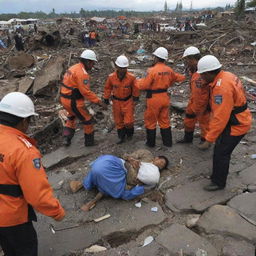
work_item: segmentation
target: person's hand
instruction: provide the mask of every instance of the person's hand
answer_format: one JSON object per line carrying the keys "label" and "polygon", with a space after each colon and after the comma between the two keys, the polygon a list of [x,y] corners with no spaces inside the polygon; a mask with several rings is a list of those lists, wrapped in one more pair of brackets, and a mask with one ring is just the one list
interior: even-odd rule
{"label": "person's hand", "polygon": [[108,107],[107,104],[103,103],[105,102],[100,101],[98,104],[105,110],[107,110]]}
{"label": "person's hand", "polygon": [[131,162],[132,167],[135,169],[139,169],[140,165],[140,161],[133,159]]}
{"label": "person's hand", "polygon": [[205,141],[205,142],[199,145],[198,146],[199,149],[202,150],[207,150],[211,145],[211,143],[207,141]]}

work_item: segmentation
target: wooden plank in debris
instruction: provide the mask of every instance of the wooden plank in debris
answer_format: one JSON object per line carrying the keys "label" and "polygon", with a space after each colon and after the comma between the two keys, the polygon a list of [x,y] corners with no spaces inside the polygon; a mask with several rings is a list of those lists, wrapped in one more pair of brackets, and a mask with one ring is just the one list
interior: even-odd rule
{"label": "wooden plank in debris", "polygon": [[27,93],[28,91],[31,87],[33,83],[34,79],[30,77],[26,77],[22,78],[19,82],[18,87],[18,91],[23,93]]}

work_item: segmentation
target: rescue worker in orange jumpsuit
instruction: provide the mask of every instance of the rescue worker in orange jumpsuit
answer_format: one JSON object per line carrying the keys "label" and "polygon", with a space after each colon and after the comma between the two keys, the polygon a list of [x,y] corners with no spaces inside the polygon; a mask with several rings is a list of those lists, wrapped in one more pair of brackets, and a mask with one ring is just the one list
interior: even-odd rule
{"label": "rescue worker in orange jumpsuit", "polygon": [[65,125],[63,132],[64,139],[63,143],[65,146],[69,146],[74,135],[76,126],[76,117],[80,120],[84,126],[85,146],[94,146],[94,134],[93,121],[92,117],[89,113],[85,106],[84,99],[85,98],[94,103],[98,104],[104,108],[107,108],[106,104],[101,101],[96,95],[95,93],[90,90],[90,77],[87,72],[91,70],[93,66],[95,61],[97,61],[95,53],[91,50],[84,50],[80,57],[80,62],[70,67],[64,76],[63,81],[61,85],[60,97],[60,101],[63,106],[68,112],[68,119]]}
{"label": "rescue worker in orange jumpsuit", "polygon": [[124,56],[120,56],[115,60],[116,71],[108,76],[104,89],[104,95],[103,97],[106,104],[109,104],[109,100],[111,97],[113,104],[113,115],[118,135],[119,141],[116,143],[119,144],[124,143],[126,135],[128,140],[132,139],[134,132],[134,101],[139,101],[139,89],[135,86],[136,80],[134,75],[127,71],[129,64],[128,58]]}
{"label": "rescue worker in orange jumpsuit", "polygon": [[35,141],[25,135],[30,123],[31,117],[36,115],[34,108],[34,104],[28,96],[19,92],[12,92],[3,97],[0,103],[0,204],[0,245],[3,250],[5,256],[38,256],[38,244],[37,235],[32,222],[38,220],[33,209],[47,216],[51,217],[57,221],[61,221],[65,217],[65,212],[60,203],[53,195],[53,191],[48,181],[47,176],[41,162],[42,157],[35,145]]}
{"label": "rescue worker in orange jumpsuit", "polygon": [[197,63],[201,57],[199,49],[192,46],[187,48],[184,52],[183,57],[185,61],[187,67],[191,75],[190,82],[190,97],[188,105],[186,109],[184,124],[185,133],[183,139],[178,141],[178,143],[192,143],[196,123],[199,122],[199,126],[201,130],[201,142],[205,141],[205,137],[208,130],[209,118],[210,118],[209,103],[209,87],[205,84],[201,78],[199,73],[197,71]]}
{"label": "rescue worker in orange jumpsuit", "polygon": [[207,55],[200,59],[198,63],[198,73],[200,73],[202,78],[210,87],[210,105],[212,113],[209,125],[209,129],[205,137],[206,141],[202,144],[198,146],[201,149],[207,149],[211,143],[215,143],[213,159],[213,171],[211,177],[211,183],[204,188],[205,190],[210,191],[220,190],[225,188],[228,174],[231,155],[234,149],[239,143],[244,136],[250,129],[252,122],[252,116],[247,106],[247,102],[243,86],[239,78],[232,73],[221,70],[221,66],[222,66],[217,58],[211,55]]}
{"label": "rescue worker in orange jumpsuit", "polygon": [[89,35],[89,40],[90,46],[94,46],[96,43],[97,34],[94,30],[90,32]]}
{"label": "rescue worker in orange jumpsuit", "polygon": [[168,51],[163,47],[159,47],[154,51],[153,55],[155,56],[154,65],[153,67],[148,69],[147,75],[145,78],[138,80],[137,86],[141,90],[146,90],[147,93],[146,98],[146,110],[144,114],[145,126],[146,127],[147,139],[146,145],[150,147],[155,147],[156,129],[157,123],[159,124],[163,143],[165,146],[170,147],[172,146],[172,136],[170,124],[169,110],[170,106],[170,99],[166,90],[176,82],[181,82],[185,80],[185,76],[175,72],[169,67],[164,63],[168,58]]}

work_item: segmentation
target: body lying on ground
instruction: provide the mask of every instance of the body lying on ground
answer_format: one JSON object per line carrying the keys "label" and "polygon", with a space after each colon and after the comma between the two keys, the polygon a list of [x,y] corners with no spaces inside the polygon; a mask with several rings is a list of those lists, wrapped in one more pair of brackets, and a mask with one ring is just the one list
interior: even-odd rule
{"label": "body lying on ground", "polygon": [[[122,158],[111,155],[103,155],[99,157],[93,162],[91,164],[91,169],[83,181],[83,185],[81,182],[76,182],[77,186],[84,186],[85,189],[89,190],[96,188],[99,192],[93,200],[82,206],[82,210],[87,211],[96,205],[96,202],[100,200],[104,195],[127,200],[133,199],[143,194],[146,189],[154,188],[158,184],[160,177],[160,171],[166,168],[168,164],[168,159],[162,155],[154,158],[150,152],[145,154],[145,150],[142,150],[135,152],[131,155],[126,155]],[[143,154],[146,156],[145,161],[140,161]],[[135,156],[139,156],[135,159],[131,156]],[[150,160],[150,155],[152,156]]]}

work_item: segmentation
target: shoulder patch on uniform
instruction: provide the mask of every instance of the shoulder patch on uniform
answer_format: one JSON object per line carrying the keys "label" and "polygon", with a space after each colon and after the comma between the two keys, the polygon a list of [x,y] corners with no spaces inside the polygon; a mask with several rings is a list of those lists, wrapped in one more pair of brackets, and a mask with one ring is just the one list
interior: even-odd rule
{"label": "shoulder patch on uniform", "polygon": [[215,94],[214,99],[215,104],[216,104],[220,105],[222,102],[222,95],[216,95]]}
{"label": "shoulder patch on uniform", "polygon": [[220,86],[222,82],[222,79],[219,79],[216,84],[216,86]]}
{"label": "shoulder patch on uniform", "polygon": [[41,166],[42,166],[41,162],[41,158],[36,158],[34,159],[33,160],[33,164],[36,169],[40,170]]}
{"label": "shoulder patch on uniform", "polygon": [[24,143],[27,148],[31,148],[33,145],[26,139],[20,136],[18,136],[18,139]]}

